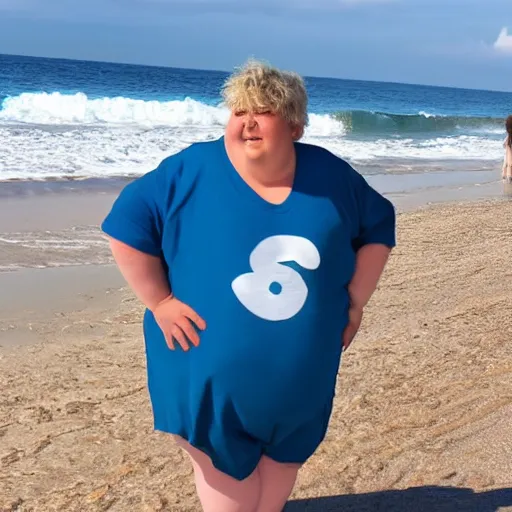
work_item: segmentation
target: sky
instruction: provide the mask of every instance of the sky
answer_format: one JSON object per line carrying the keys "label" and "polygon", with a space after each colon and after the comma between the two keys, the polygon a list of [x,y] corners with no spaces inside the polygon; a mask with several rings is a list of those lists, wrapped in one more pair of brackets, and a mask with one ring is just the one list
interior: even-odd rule
{"label": "sky", "polygon": [[512,91],[512,0],[147,0],[4,0],[0,0],[0,53],[55,57],[230,71],[251,56],[264,59],[278,66],[294,70],[304,75],[424,84]]}

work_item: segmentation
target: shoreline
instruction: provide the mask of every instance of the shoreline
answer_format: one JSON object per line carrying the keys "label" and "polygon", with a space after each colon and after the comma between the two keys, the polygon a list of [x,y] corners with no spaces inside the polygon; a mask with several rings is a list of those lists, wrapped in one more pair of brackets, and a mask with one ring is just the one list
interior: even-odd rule
{"label": "shoreline", "polygon": [[[0,183],[0,275],[25,268],[52,268],[85,265],[104,265],[113,263],[106,238],[100,230],[100,224],[107,214],[122,187],[131,182],[131,177],[122,180],[92,179],[83,181],[23,182]],[[428,186],[417,189],[414,183],[404,183],[403,192],[393,192],[385,189],[390,183],[370,176],[368,182],[392,201],[399,215],[438,205],[485,201],[506,201],[512,199],[512,185],[507,196],[498,180],[476,185],[472,184],[461,186],[456,179],[452,185],[443,187]]]}
{"label": "shoreline", "polygon": [[[398,243],[377,290],[367,308],[360,333],[344,357],[339,372],[334,410],[326,440],[302,470],[287,511],[375,510],[385,502],[393,512],[425,511],[453,510],[463,502],[468,510],[512,510],[512,348],[512,320],[509,309],[512,248],[509,225],[498,220],[512,215],[511,201],[496,200],[427,206],[398,215]],[[198,510],[191,470],[185,457],[163,433],[154,432],[147,386],[141,321],[143,309],[112,265],[84,266],[45,269],[26,269],[0,275],[1,302],[0,307],[0,387],[4,390],[0,407],[0,510],[124,511],[133,510],[192,512]]]}
{"label": "shoreline", "polygon": [[[379,158],[374,165],[371,161],[357,161],[345,160],[383,193],[402,193],[407,191],[458,186],[467,187],[495,182],[499,179],[501,160],[464,160],[458,159],[436,160],[409,159],[405,158],[392,159]],[[149,164],[144,172],[129,174],[116,174],[99,177],[86,175],[75,176],[71,175],[55,177],[51,176],[44,178],[20,178],[0,179],[0,198],[15,196],[32,196],[45,193],[80,192],[98,192],[119,191],[122,186],[152,170]],[[174,154],[170,152],[165,158]]]}
{"label": "shoreline", "polygon": [[64,320],[78,312],[86,311],[89,316],[93,313],[100,315],[107,310],[116,308],[122,293],[126,288],[124,280],[115,265],[108,264],[104,265],[76,265],[64,267],[42,268],[24,268],[9,272],[0,272],[0,289],[9,292],[0,294],[0,353],[20,346],[37,344],[52,341],[52,336],[47,333],[47,325],[56,319]]}
{"label": "shoreline", "polygon": [[[500,173],[494,169],[484,168],[468,170],[461,169],[460,165],[452,169],[442,168],[429,172],[387,172],[366,175],[363,170],[356,168],[374,188],[392,200],[399,211],[404,204],[419,207],[425,204],[472,200],[481,200],[501,195],[501,186]],[[17,208],[17,201],[36,201],[49,201],[45,206],[49,205],[50,198],[59,200],[61,198],[78,198],[82,201],[89,197],[96,201],[99,196],[103,198],[101,207],[105,210],[108,202],[113,200],[124,186],[125,186],[140,175],[98,178],[88,177],[78,179],[12,180],[0,181],[0,210],[6,206]],[[6,224],[5,220],[0,226],[0,233]],[[440,193],[441,199],[434,199]],[[404,199],[410,195],[412,200]],[[0,221],[4,216],[0,214]]]}

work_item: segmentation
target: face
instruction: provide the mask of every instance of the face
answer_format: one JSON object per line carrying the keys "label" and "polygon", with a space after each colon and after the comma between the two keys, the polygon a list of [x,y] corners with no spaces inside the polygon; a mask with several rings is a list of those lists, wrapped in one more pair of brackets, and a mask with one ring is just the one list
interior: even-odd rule
{"label": "face", "polygon": [[262,160],[269,156],[274,158],[292,150],[294,141],[301,137],[301,128],[291,126],[288,122],[279,115],[268,111],[264,111],[255,113],[242,111],[232,112],[226,128],[225,141],[230,151],[239,156],[243,155],[250,160]]}

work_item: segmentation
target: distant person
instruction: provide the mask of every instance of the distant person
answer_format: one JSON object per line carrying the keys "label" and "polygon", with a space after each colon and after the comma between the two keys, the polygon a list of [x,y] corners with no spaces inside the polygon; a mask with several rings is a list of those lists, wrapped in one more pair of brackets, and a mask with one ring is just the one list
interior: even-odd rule
{"label": "distant person", "polygon": [[307,94],[300,76],[252,61],[228,78],[222,93],[231,113],[224,135],[217,140],[195,144],[162,161],[157,168],[125,186],[101,227],[110,237],[113,256],[127,282],[146,307],[144,319],[148,382],[156,429],[172,434],[191,458],[199,499],[205,512],[280,512],[291,494],[300,466],[310,458],[325,436],[331,413],[342,348],[347,348],[359,329],[364,309],[374,291],[395,241],[395,212],[391,203],[369,186],[363,177],[344,161],[323,148],[299,142],[307,123]]}
{"label": "distant person", "polygon": [[505,151],[503,165],[502,174],[502,178],[507,185],[512,184],[512,114],[506,119],[505,124],[507,135],[504,144]]}

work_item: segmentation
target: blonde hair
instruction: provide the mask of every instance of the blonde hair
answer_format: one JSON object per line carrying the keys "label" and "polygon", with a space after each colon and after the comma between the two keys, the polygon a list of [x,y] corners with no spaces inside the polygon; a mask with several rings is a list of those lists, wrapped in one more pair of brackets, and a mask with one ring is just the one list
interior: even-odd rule
{"label": "blonde hair", "polygon": [[297,73],[280,70],[260,61],[250,59],[227,79],[222,90],[222,96],[227,107],[232,111],[239,111],[260,112],[269,110],[281,116],[292,125],[303,128],[308,125],[308,118],[307,111],[308,99],[304,81]]}

